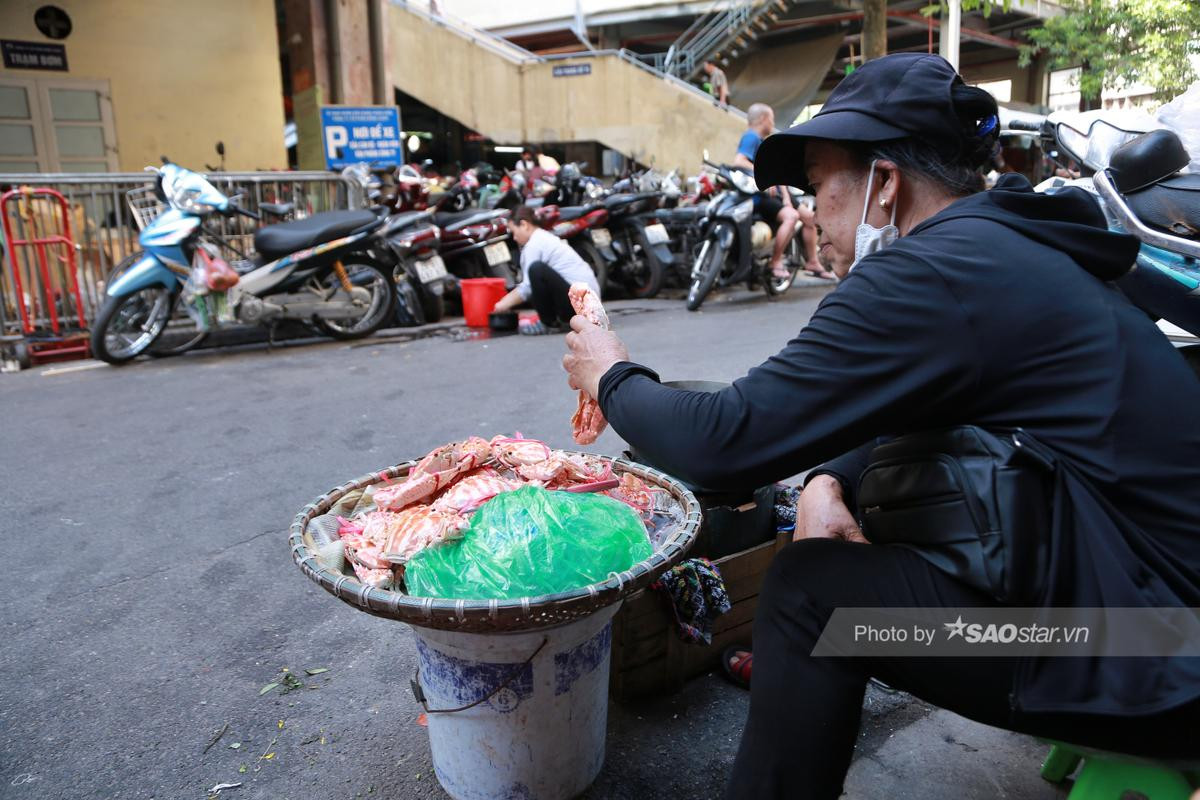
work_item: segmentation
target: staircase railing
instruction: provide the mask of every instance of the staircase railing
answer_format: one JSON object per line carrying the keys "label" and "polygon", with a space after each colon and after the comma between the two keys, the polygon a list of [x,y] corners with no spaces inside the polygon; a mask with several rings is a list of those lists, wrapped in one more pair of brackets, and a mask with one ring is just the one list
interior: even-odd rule
{"label": "staircase railing", "polygon": [[[540,55],[527,50],[495,34],[483,30],[462,19],[446,14],[433,14],[423,6],[403,0],[390,0],[392,5],[440,26],[510,61],[517,63],[545,63],[551,61],[616,57],[680,89],[711,100],[710,96],[697,86],[680,78],[678,74],[669,72],[644,59],[641,55],[625,49],[613,50],[585,50],[580,52],[549,55]],[[727,106],[726,111],[740,118],[745,119],[745,111]]]}
{"label": "staircase railing", "polygon": [[748,40],[756,38],[759,32],[758,25],[774,8],[784,8],[784,0],[743,0],[720,9],[714,9],[702,15],[680,35],[666,52],[643,55],[639,57],[658,70],[687,80],[696,76],[704,62],[744,37]]}

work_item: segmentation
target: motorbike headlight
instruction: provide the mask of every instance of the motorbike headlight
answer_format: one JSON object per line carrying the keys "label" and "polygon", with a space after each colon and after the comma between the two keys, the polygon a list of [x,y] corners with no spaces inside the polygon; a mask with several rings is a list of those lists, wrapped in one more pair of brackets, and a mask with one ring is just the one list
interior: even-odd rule
{"label": "motorbike headlight", "polygon": [[758,190],[753,177],[749,173],[734,169],[729,171],[731,179],[735,187],[740,191],[747,194],[755,194]]}
{"label": "motorbike headlight", "polygon": [[180,210],[199,215],[211,213],[215,207],[210,204],[201,201],[200,198],[203,194],[202,189],[191,187],[178,190],[174,194],[174,203]]}
{"label": "motorbike headlight", "polygon": [[731,215],[736,222],[743,222],[751,216],[753,212],[754,202],[752,197],[740,203],[732,210]]}

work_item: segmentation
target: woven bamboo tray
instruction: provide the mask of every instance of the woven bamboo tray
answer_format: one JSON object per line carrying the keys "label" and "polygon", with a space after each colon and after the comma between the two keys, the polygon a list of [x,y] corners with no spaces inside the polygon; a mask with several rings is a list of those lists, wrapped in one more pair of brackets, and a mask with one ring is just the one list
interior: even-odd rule
{"label": "woven bamboo tray", "polygon": [[[354,575],[331,570],[314,553],[305,534],[309,521],[330,511],[348,493],[388,479],[404,478],[417,461],[409,461],[362,477],[332,489],[304,507],[291,524],[289,540],[293,559],[307,577],[347,604],[378,617],[401,621],[418,627],[480,633],[525,631],[565,624],[588,615],[652,583],[660,574],[681,561],[697,537],[702,513],[697,499],[680,482],[658,470],[623,459],[588,454],[590,458],[611,463],[615,473],[630,473],[644,480],[649,486],[664,489],[668,497],[658,499],[657,508],[670,512],[680,520],[668,529],[651,556],[603,582],[567,592],[509,600],[474,600],[413,597],[401,592],[371,587],[360,582]],[[664,502],[674,507],[664,510]]]}

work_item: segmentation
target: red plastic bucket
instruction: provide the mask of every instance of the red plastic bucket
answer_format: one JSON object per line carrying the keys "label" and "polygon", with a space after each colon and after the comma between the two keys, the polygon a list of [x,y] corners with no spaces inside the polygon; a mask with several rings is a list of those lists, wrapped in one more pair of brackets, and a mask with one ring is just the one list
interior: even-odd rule
{"label": "red plastic bucket", "polygon": [[466,324],[471,327],[487,327],[489,323],[488,317],[498,300],[507,295],[506,282],[503,278],[479,278],[460,280],[462,302]]}

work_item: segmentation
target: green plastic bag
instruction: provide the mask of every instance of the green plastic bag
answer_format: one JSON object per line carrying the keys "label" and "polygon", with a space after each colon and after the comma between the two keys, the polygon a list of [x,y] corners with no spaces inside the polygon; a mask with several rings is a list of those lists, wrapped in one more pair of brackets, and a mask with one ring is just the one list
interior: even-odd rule
{"label": "green plastic bag", "polygon": [[406,565],[405,580],[409,595],[451,599],[509,599],[568,591],[605,580],[610,572],[622,572],[653,554],[644,524],[629,506],[603,495],[554,491],[529,486],[496,496],[476,511],[462,539],[419,551]]}

